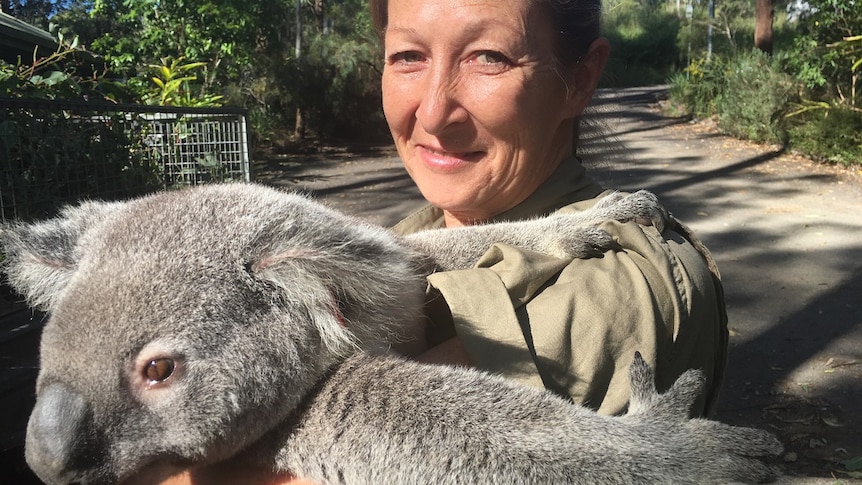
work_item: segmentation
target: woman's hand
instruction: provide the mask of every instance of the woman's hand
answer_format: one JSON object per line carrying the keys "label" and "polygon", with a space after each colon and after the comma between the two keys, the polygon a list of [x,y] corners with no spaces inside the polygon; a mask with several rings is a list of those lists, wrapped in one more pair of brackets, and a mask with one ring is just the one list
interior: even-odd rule
{"label": "woman's hand", "polygon": [[291,475],[279,474],[258,469],[254,469],[246,465],[235,463],[230,460],[225,462],[209,466],[183,471],[161,482],[160,485],[316,485],[308,480],[296,478]]}
{"label": "woman's hand", "polygon": [[415,360],[425,363],[467,366],[472,367],[473,364],[462,342],[458,337],[454,337],[436,346],[431,348],[416,356]]}

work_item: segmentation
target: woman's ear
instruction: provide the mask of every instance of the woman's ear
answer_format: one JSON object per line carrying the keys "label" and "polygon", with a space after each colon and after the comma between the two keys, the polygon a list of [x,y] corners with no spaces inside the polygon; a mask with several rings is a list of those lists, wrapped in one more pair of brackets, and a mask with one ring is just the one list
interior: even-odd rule
{"label": "woman's ear", "polygon": [[608,39],[599,36],[590,46],[587,52],[571,70],[569,74],[569,104],[573,117],[580,116],[591,100],[603,72],[610,53],[610,45]]}

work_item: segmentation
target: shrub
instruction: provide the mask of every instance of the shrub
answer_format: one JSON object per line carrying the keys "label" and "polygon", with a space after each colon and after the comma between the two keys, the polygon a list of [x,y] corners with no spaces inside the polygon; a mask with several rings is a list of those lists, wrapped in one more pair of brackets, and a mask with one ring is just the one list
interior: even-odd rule
{"label": "shrub", "polygon": [[752,50],[727,59],[719,56],[713,56],[711,60],[696,59],[681,73],[671,77],[670,97],[673,104],[687,107],[687,113],[700,117],[717,116],[722,129],[731,135],[763,142],[784,143],[786,139],[783,122],[794,88],[792,77],[778,70],[777,63],[758,50]]}
{"label": "shrub", "polygon": [[847,108],[835,107],[836,108],[810,110],[788,118],[788,132],[791,146],[796,150],[818,160],[845,165],[856,164],[862,164],[862,112]]}
{"label": "shrub", "polygon": [[705,118],[717,114],[716,100],[724,88],[725,82],[724,75],[724,65],[720,58],[714,57],[710,62],[703,58],[696,58],[680,73],[674,74],[670,79],[670,99],[673,104],[685,107],[685,112],[696,117]]}
{"label": "shrub", "polygon": [[722,129],[735,136],[763,142],[776,143],[784,143],[786,139],[783,122],[794,86],[793,80],[789,76],[778,69],[776,64],[765,54],[758,50],[752,50],[736,56],[726,64],[723,88],[715,101]]}

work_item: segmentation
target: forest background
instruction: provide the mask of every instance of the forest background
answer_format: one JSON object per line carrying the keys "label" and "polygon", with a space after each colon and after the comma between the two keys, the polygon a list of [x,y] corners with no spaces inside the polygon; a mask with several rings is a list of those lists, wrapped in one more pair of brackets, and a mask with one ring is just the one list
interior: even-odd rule
{"label": "forest background", "polygon": [[[55,52],[39,51],[13,64],[0,61],[0,96],[100,100],[179,106],[237,106],[247,108],[255,148],[279,150],[321,142],[387,140],[388,134],[380,108],[380,78],[383,56],[364,0],[263,0],[255,3],[237,0],[0,0],[2,11],[54,34],[60,46]],[[862,6],[855,0],[608,0],[604,2],[604,31],[612,45],[612,57],[602,84],[606,87],[670,84],[669,114],[714,120],[728,134],[781,146],[827,163],[862,165]]]}

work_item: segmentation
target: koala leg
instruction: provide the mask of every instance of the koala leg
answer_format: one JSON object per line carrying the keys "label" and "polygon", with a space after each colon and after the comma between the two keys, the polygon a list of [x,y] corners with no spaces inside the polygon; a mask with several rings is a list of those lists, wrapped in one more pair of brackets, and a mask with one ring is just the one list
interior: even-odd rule
{"label": "koala leg", "polygon": [[682,374],[667,392],[658,394],[654,383],[655,373],[637,352],[630,368],[631,396],[628,413],[620,419],[633,422],[633,426],[657,442],[673,443],[679,450],[687,450],[689,476],[715,476],[731,483],[745,483],[769,481],[779,474],[778,469],[767,461],[768,457],[778,456],[784,447],[773,435],[766,431],[752,428],[741,428],[705,419],[689,417],[690,407],[703,390],[705,380],[701,371],[689,370]]}
{"label": "koala leg", "polygon": [[476,371],[443,366],[430,366],[393,358],[356,355],[340,366],[308,399],[300,414],[282,430],[273,432],[270,451],[252,450],[252,456],[274,456],[275,468],[321,483],[509,484],[513,483],[607,485],[618,484],[717,484],[761,482],[773,478],[777,471],[766,461],[781,450],[781,445],[765,431],[733,427],[676,413],[686,404],[691,404],[690,392],[701,387],[697,373],[685,374],[673,390],[659,396],[652,381],[653,371],[639,358],[631,368],[632,381],[640,400],[640,409],[621,417],[603,416],[557,396]]}

